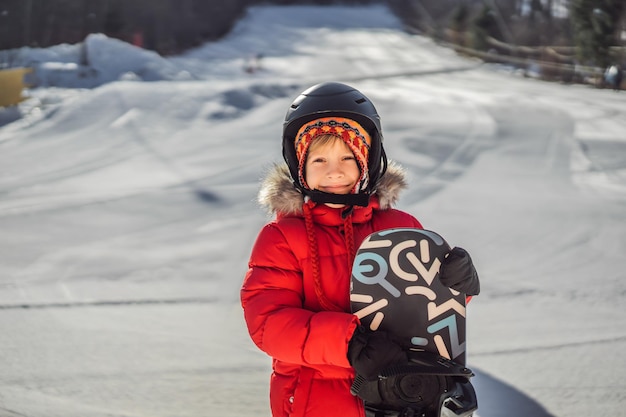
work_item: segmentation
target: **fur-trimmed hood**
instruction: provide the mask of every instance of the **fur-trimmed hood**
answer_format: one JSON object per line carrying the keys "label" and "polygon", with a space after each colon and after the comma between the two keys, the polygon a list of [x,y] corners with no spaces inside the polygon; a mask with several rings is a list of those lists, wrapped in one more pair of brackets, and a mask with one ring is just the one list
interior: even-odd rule
{"label": "fur-trimmed hood", "polygon": [[[302,205],[304,201],[304,196],[294,187],[293,182],[286,164],[276,164],[269,171],[262,183],[258,196],[258,202],[271,213],[293,214],[302,213]],[[385,209],[391,208],[396,203],[401,191],[407,187],[404,169],[399,165],[390,161],[386,172],[379,181],[377,188],[374,194],[378,197],[380,208]]]}

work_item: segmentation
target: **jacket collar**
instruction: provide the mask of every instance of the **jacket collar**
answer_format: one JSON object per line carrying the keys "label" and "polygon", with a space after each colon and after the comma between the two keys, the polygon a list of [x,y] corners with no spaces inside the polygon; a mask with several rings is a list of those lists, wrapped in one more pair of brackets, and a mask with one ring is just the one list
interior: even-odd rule
{"label": "jacket collar", "polygon": [[[262,183],[258,196],[259,203],[271,213],[279,217],[290,216],[302,216],[302,206],[305,201],[304,196],[294,186],[286,164],[277,164],[271,168]],[[404,169],[394,162],[390,162],[384,176],[380,179],[377,189],[371,198],[368,207],[354,207],[353,221],[358,222],[365,221],[371,217],[372,209],[387,209],[395,205],[401,191],[407,187]],[[341,212],[345,209],[337,209],[320,204],[314,207],[313,214],[316,222],[334,224],[337,218],[341,221]]]}

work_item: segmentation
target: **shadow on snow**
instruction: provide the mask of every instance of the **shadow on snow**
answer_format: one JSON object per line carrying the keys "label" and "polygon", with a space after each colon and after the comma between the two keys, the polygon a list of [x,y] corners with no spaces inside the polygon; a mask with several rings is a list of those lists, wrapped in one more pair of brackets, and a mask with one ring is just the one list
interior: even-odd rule
{"label": "shadow on snow", "polygon": [[484,372],[472,368],[476,376],[472,380],[472,384],[476,391],[478,399],[478,413],[480,417],[500,417],[504,416],[511,417],[555,417],[536,401],[512,386]]}

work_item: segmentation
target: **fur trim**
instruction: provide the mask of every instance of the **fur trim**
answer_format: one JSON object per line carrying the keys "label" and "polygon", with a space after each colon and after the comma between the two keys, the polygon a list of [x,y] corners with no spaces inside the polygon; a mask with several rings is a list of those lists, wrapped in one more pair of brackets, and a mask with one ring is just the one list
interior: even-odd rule
{"label": "fur trim", "polygon": [[381,209],[387,209],[395,206],[402,190],[407,189],[406,172],[404,168],[398,164],[392,161],[389,161],[387,170],[378,183],[375,193],[379,199],[379,204]]}
{"label": "fur trim", "polygon": [[[286,164],[275,164],[269,171],[262,183],[258,196],[258,202],[272,214],[280,213],[289,214],[295,214],[302,213],[302,205],[304,201],[304,195],[299,192],[295,187]],[[395,205],[399,197],[400,192],[407,187],[405,170],[399,165],[390,161],[385,175],[380,179],[376,190],[374,194],[378,196],[381,209],[388,209]]]}

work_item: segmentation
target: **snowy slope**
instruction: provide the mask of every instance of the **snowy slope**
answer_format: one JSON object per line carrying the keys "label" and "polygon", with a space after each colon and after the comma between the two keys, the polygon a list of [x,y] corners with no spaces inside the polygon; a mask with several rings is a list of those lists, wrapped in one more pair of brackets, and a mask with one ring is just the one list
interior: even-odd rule
{"label": "snowy slope", "polygon": [[[94,70],[87,81],[69,66],[62,73],[54,62],[77,63],[76,47],[22,51],[24,58],[42,62],[37,73],[50,87],[35,89],[19,109],[2,111],[0,120],[19,119],[0,128],[0,329],[0,416],[218,416],[269,415],[267,393],[270,360],[249,342],[237,300],[249,250],[259,229],[268,218],[254,203],[258,182],[270,165],[280,161],[281,121],[290,102],[302,90],[322,80],[349,82],[372,98],[382,116],[387,153],[406,167],[412,183],[399,204],[430,228],[472,253],[481,275],[484,292],[470,304],[469,363],[475,371],[481,417],[622,415],[626,400],[621,370],[625,368],[626,322],[624,315],[626,252],[626,96],[610,91],[521,79],[503,70],[465,60],[425,39],[404,33],[399,22],[384,8],[376,7],[254,7],[226,39],[169,59],[94,34],[87,43]],[[243,70],[260,53],[260,70],[250,74]]]}

